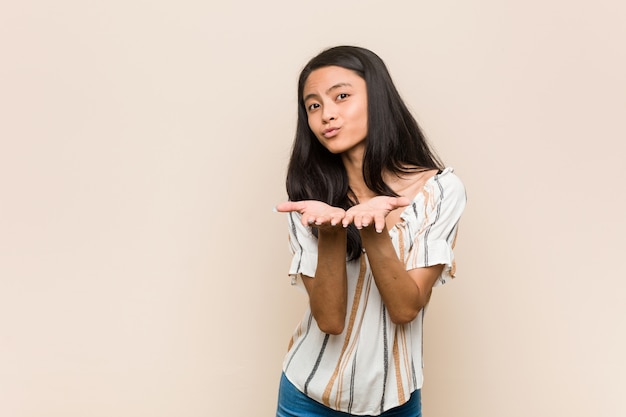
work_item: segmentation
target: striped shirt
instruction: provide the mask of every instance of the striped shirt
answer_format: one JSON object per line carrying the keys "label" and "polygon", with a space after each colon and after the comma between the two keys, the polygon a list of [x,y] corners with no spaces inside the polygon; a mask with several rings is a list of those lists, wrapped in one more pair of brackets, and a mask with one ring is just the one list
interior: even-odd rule
{"label": "striped shirt", "polygon": [[[422,341],[424,308],[412,322],[404,325],[395,325],[390,319],[374,280],[366,254],[359,259],[347,263],[348,299],[346,325],[340,335],[329,335],[319,330],[309,308],[293,334],[283,365],[284,374],[294,385],[309,397],[335,410],[358,415],[376,415],[407,402],[412,392],[422,387]],[[402,213],[400,222],[389,231],[396,252],[408,270],[444,263],[444,269],[434,286],[441,285],[454,276],[455,267],[453,249],[460,218],[466,203],[465,187],[449,167],[428,180],[422,190]],[[289,240],[293,256],[289,272],[293,284],[303,288],[301,275],[315,277],[317,261],[317,241],[310,228],[301,225],[299,213],[293,212],[289,214]]]}

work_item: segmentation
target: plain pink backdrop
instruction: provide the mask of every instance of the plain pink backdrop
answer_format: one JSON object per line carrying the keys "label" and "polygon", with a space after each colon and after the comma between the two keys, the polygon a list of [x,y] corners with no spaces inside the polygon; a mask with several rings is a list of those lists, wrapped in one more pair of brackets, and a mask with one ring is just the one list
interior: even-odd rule
{"label": "plain pink backdrop", "polygon": [[0,4],[0,415],[9,417],[134,416],[273,416],[282,357],[307,299],[289,285],[287,232],[284,216],[271,211],[284,197],[284,176],[295,125],[296,78],[302,65],[324,47],[345,43],[370,47],[386,61],[401,92],[443,158],[465,182],[469,198],[457,245],[458,279],[436,291],[426,316],[424,411],[428,417],[615,416],[626,414],[622,398],[626,343],[624,328],[624,170],[626,98],[626,5],[621,1],[574,2],[562,0],[507,2],[489,0],[420,2],[408,1],[233,2],[120,0],[105,2],[27,0]]}

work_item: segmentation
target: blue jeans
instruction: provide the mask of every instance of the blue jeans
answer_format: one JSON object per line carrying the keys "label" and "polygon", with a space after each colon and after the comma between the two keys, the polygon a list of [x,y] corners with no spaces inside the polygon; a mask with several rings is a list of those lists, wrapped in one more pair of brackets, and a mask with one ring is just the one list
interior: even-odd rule
{"label": "blue jeans", "polygon": [[[348,417],[354,415],[334,410],[310,398],[297,389],[283,374],[280,381],[277,412],[275,417]],[[408,402],[398,407],[392,408],[377,417],[421,417],[421,394],[420,390],[416,390],[411,396]],[[374,417],[372,416],[360,416],[363,417]]]}

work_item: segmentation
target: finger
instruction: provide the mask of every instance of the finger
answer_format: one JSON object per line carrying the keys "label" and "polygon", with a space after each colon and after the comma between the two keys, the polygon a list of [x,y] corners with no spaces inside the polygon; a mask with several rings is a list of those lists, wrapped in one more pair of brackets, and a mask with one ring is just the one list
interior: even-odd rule
{"label": "finger", "polygon": [[354,218],[353,213],[349,210],[348,210],[343,217],[342,221],[342,225],[344,228],[348,227],[350,223],[352,223]]}
{"label": "finger", "polygon": [[381,215],[377,215],[374,221],[376,232],[381,234],[386,224],[385,223],[385,216]]}
{"label": "finger", "polygon": [[323,225],[323,224],[327,223],[327,217],[325,216],[319,216],[315,217],[315,224],[319,226],[319,225]]}
{"label": "finger", "polygon": [[298,211],[298,212],[304,209],[305,207],[305,202],[301,201],[287,201],[279,204],[275,207],[276,211],[281,212],[287,212]]}
{"label": "finger", "polygon": [[362,224],[362,215],[355,215],[354,218],[353,222],[357,229],[362,229],[363,225]]}
{"label": "finger", "polygon": [[404,207],[409,205],[411,202],[408,198],[404,197],[394,197],[390,202],[394,208]]}
{"label": "finger", "polygon": [[301,220],[302,225],[305,226],[310,226],[314,224],[316,220],[314,216],[310,215],[303,214]]}
{"label": "finger", "polygon": [[367,227],[371,224],[372,220],[372,216],[368,214],[366,214],[361,217],[361,223],[362,227]]}
{"label": "finger", "polygon": [[332,225],[335,226],[341,223],[346,216],[346,212],[343,210],[342,210],[338,212],[337,213],[334,218],[335,223]]}
{"label": "finger", "polygon": [[331,216],[331,220],[330,222],[332,226],[335,226],[339,224],[342,220],[344,216],[344,213],[338,213]]}

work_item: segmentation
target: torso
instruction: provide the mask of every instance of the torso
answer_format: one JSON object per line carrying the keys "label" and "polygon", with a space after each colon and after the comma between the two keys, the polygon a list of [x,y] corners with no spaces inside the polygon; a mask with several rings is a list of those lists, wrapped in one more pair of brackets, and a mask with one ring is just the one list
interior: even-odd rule
{"label": "torso", "polygon": [[[398,326],[390,320],[381,295],[377,288],[366,253],[358,259],[346,263],[347,305],[346,327],[341,335],[328,335],[319,330],[309,308],[295,330],[283,363],[284,374],[301,392],[333,409],[356,415],[376,415],[404,403],[416,389],[421,389],[423,382],[423,308],[412,322]],[[447,265],[435,285],[441,285],[451,278],[454,258],[450,256],[457,229],[457,223],[465,201],[464,187],[450,169],[445,168],[435,179],[436,170],[409,174],[402,178],[385,176],[384,180],[398,194],[411,200],[413,208],[401,207],[388,215],[389,235],[397,255],[409,270],[437,264]],[[308,226],[303,225],[297,212],[289,215],[289,239],[294,256],[289,271],[294,284],[301,285],[302,276],[315,277],[318,259],[317,240]],[[371,192],[359,196],[361,201],[373,198]]]}

